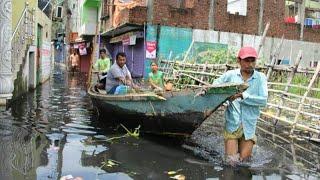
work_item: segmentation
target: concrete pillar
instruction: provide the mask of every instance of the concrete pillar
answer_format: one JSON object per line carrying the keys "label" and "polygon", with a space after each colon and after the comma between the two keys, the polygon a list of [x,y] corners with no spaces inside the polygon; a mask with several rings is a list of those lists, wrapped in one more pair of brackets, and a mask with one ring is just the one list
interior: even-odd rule
{"label": "concrete pillar", "polygon": [[152,24],[153,20],[154,16],[153,18],[154,4],[154,0],[148,0],[147,3],[147,22],[148,24]]}
{"label": "concrete pillar", "polygon": [[305,2],[307,1],[303,0],[302,0],[298,7],[299,9],[300,25],[300,40],[303,41],[304,39],[304,27],[305,23],[304,25],[305,15]]}
{"label": "concrete pillar", "polygon": [[0,57],[0,105],[5,105],[7,100],[7,99],[11,99],[14,88],[12,76],[12,72],[11,51],[11,42],[9,37],[13,36],[12,35],[12,23],[11,25],[12,19],[12,4],[11,0],[1,0],[0,3]]}
{"label": "concrete pillar", "polygon": [[210,0],[210,5],[209,14],[208,18],[209,30],[214,30],[214,12],[215,4],[215,0]]}
{"label": "concrete pillar", "polygon": [[259,0],[259,10],[258,25],[258,33],[261,37],[263,33],[263,24],[264,26],[263,22],[263,18],[264,12],[263,14],[264,8],[264,0]]}

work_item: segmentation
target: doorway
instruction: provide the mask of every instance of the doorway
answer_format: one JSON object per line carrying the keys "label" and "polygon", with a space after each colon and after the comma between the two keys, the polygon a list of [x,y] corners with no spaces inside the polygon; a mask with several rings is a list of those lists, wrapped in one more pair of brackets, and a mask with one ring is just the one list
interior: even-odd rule
{"label": "doorway", "polygon": [[36,85],[36,69],[35,56],[35,52],[29,52],[28,56],[29,62],[29,76],[28,85],[29,89],[35,89]]}

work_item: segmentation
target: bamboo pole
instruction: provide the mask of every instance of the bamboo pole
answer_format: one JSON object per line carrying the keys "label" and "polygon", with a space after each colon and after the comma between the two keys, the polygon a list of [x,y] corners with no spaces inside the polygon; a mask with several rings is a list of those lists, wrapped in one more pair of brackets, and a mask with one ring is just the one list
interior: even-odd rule
{"label": "bamboo pole", "polygon": [[284,91],[287,92],[288,92],[289,86],[291,83],[295,74],[297,71],[299,65],[302,59],[302,52],[300,49],[299,52],[293,67],[291,73],[289,75],[287,83]]}
{"label": "bamboo pole", "polygon": [[[100,25],[100,21],[101,20],[97,19],[96,24],[95,35],[93,39],[93,46],[90,59],[89,64],[89,69],[87,83],[87,91],[89,91],[90,86],[91,88],[92,72],[93,64],[93,60],[95,56],[96,50],[97,36],[99,31]],[[99,12],[98,10],[97,14]],[[98,16],[99,18],[99,15]]]}
{"label": "bamboo pole", "polygon": [[317,66],[316,70],[308,86],[308,88],[304,94],[298,107],[298,109],[294,119],[292,128],[290,132],[290,135],[292,135],[296,126],[298,119],[301,113],[303,107],[303,103],[304,103],[316,79],[319,75],[320,69],[320,62]]}
{"label": "bamboo pole", "polygon": [[212,85],[199,79],[190,75],[184,73],[180,73],[180,75],[186,76],[199,82],[207,86],[208,86]]}
{"label": "bamboo pole", "polygon": [[274,67],[277,61],[275,60],[277,60],[281,50],[284,39],[284,35],[283,35],[280,41],[277,45],[273,52],[271,61],[270,66],[267,71],[267,79],[268,81],[270,77]]}
{"label": "bamboo pole", "polygon": [[[311,154],[316,155],[318,154],[305,148],[293,142],[288,140],[287,138],[271,133],[268,131],[260,127],[256,127],[260,130],[265,133],[270,134],[277,137],[278,138],[290,144],[291,150],[292,150],[292,146],[294,148],[299,148],[303,151],[309,152]],[[266,139],[267,140],[271,143],[272,143],[277,147],[278,147],[286,152],[290,155],[292,156],[296,155],[291,152],[287,149],[286,149],[280,145],[270,140]],[[300,156],[299,159],[310,165],[314,166],[314,162],[311,162]]]}
{"label": "bamboo pole", "polygon": [[[278,138],[287,143],[291,143],[290,142],[288,137],[284,137],[274,133],[269,130],[267,130],[261,127],[262,126],[257,126],[257,130],[258,129],[277,138]],[[318,154],[317,150],[316,152],[312,151],[309,149],[298,144],[294,143],[295,147],[296,147],[302,150],[310,153],[315,155],[319,155]],[[269,123],[268,122],[261,118],[259,118],[260,122],[264,122],[266,125],[270,125],[271,124],[267,124],[265,123]],[[316,146],[314,147],[318,149],[320,148],[320,147]],[[271,128],[274,129],[274,127]],[[274,138],[273,140],[275,140]]]}
{"label": "bamboo pole", "polygon": [[[289,85],[290,85],[293,79],[294,75],[295,75],[299,65],[302,59],[302,52],[300,49],[299,52],[294,64],[294,65],[290,74],[289,75],[284,91],[285,92],[281,94],[279,105],[279,107],[283,105],[283,103],[284,93],[287,93],[289,89]],[[278,118],[281,114],[281,108],[277,108],[277,111],[276,116],[278,116]],[[276,119],[275,124],[276,125],[278,121]]]}
{"label": "bamboo pole", "polygon": [[211,76],[212,78],[214,77],[218,77],[221,76],[213,73],[204,72],[200,72],[189,70],[177,70],[177,72],[185,73],[194,74],[206,76]]}
{"label": "bamboo pole", "polygon": [[[282,71],[291,72],[292,70],[293,69],[287,66],[281,65],[276,65],[272,66],[271,64],[267,64],[263,67],[257,67],[260,68],[262,70],[267,69],[271,67],[273,67],[273,71]],[[228,69],[233,69],[237,67],[233,65],[223,64],[208,64],[207,67],[208,69],[219,70],[223,71],[226,69],[226,65]],[[185,65],[186,67],[195,68],[199,66],[198,64],[193,64],[181,62],[176,62],[175,64],[176,66],[180,66]],[[314,74],[314,70],[311,70],[307,68],[298,68],[296,73],[303,73],[310,74]],[[173,64],[172,62],[163,60],[162,59],[161,63],[168,64]]]}
{"label": "bamboo pole", "polygon": [[[273,118],[278,120],[279,121],[283,122],[287,124],[292,125],[294,124],[294,122],[286,119],[285,118],[281,118],[271,114],[261,111],[261,114],[270,118]],[[300,124],[296,124],[296,127],[302,130],[304,130],[312,132],[318,134],[320,134],[320,130],[319,130],[312,128],[309,127],[305,125]]]}
{"label": "bamboo pole", "polygon": [[187,57],[189,54],[191,50],[194,43],[194,41],[193,39],[189,47],[183,60],[183,62],[185,62],[187,58]]}
{"label": "bamboo pole", "polygon": [[[292,108],[277,104],[269,103],[267,103],[269,106],[274,107],[278,109],[285,110],[292,112],[296,112],[297,110]],[[316,118],[320,118],[320,115],[315,114],[307,112],[301,111],[301,114],[312,117]],[[275,116],[280,117],[278,114]]]}
{"label": "bamboo pole", "polygon": [[[303,103],[304,106],[306,106],[320,110],[320,107],[316,106],[311,104]],[[300,102],[301,101],[296,101],[289,98],[284,97],[285,100],[293,103],[299,104]],[[278,95],[279,98],[281,95]]]}
{"label": "bamboo pole", "polygon": [[259,45],[258,50],[257,48],[258,58],[260,56],[260,52],[264,44],[268,30],[270,26],[270,22],[269,21],[266,25],[266,26],[263,33],[262,38]]}
{"label": "bamboo pole", "polygon": [[[307,89],[307,87],[299,85],[291,84],[287,85],[289,84],[283,83],[269,82],[268,81],[268,85],[272,85],[283,86],[294,87],[302,89]],[[320,88],[312,88],[309,90],[316,91],[320,91]]]}
{"label": "bamboo pole", "polygon": [[[298,98],[302,98],[303,96],[298,95],[290,93],[285,93],[284,91],[280,90],[268,89],[268,92],[279,93],[283,93],[284,95]],[[314,101],[315,102],[320,103],[320,99],[310,97],[306,97],[306,100],[310,101]]]}

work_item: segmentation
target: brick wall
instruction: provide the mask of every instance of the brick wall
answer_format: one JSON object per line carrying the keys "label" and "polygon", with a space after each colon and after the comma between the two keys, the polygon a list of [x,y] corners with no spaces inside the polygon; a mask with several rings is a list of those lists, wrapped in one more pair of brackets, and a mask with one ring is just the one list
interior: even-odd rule
{"label": "brick wall", "polygon": [[[185,0],[184,3],[180,0],[154,0],[153,23],[167,26],[184,27],[198,29],[209,29],[208,19],[210,8],[210,0]],[[259,2],[259,0],[248,0],[247,16],[243,16],[228,14],[227,9],[227,0],[215,0],[214,19],[214,30],[219,31],[258,35]],[[269,30],[267,36],[272,37],[280,37],[284,34],[286,39],[292,39],[299,40],[300,34],[300,24],[290,24],[284,23],[285,3],[283,0],[276,1],[270,0],[265,0],[263,23],[264,25],[270,21],[271,25]],[[143,6],[138,6],[129,10],[124,10],[121,22],[121,24],[125,22],[136,24],[143,24],[147,19],[147,9]],[[305,28],[304,31],[304,41],[320,42],[320,30]]]}
{"label": "brick wall", "polygon": [[[130,9],[123,9],[120,13],[119,18],[120,16],[120,25],[127,23],[142,25],[147,21],[147,7],[143,6],[137,6]],[[106,6],[111,3],[111,0],[105,0],[104,3],[104,11],[102,12],[102,16],[110,15],[108,16],[111,16],[107,18],[102,21],[102,26],[103,32],[114,27],[112,27],[111,10],[113,9],[114,11],[114,7],[112,8],[112,6]]]}
{"label": "brick wall", "polygon": [[241,16],[229,14],[227,12],[227,0],[217,0],[215,1],[214,18],[214,28],[216,31],[220,31],[231,32],[249,34],[253,34],[257,35],[258,31],[258,22],[259,8],[258,10],[259,5],[258,0],[253,0],[249,1],[247,9],[247,16]]}
{"label": "brick wall", "polygon": [[111,0],[104,0],[103,7],[104,5],[103,9],[102,16],[108,16],[109,15],[110,7],[111,9],[110,3],[111,5]]}
{"label": "brick wall", "polygon": [[[208,0],[194,0],[197,2],[193,4],[193,8],[178,8],[178,4],[173,2],[179,0],[154,0],[154,10],[153,14],[154,14],[153,24],[159,24],[168,26],[187,27],[201,29],[208,29],[209,2]],[[190,6],[190,2],[187,1],[186,6]]]}
{"label": "brick wall", "polygon": [[[195,0],[194,6],[191,8],[177,8],[178,4],[173,2],[180,0],[154,0],[154,15],[153,24],[157,24],[180,27],[187,27],[197,29],[208,29],[208,18],[209,14],[210,0]],[[252,0],[248,1],[247,16],[241,16],[229,14],[227,12],[227,0],[215,0],[214,19],[214,30],[219,31],[231,32],[258,35],[259,0]],[[269,30],[267,36],[272,37],[280,37],[284,34],[286,39],[294,39],[299,40],[300,34],[300,24],[288,24],[284,23],[285,3],[284,1],[265,0],[264,15],[263,17],[264,25],[270,21],[271,25]],[[304,41],[320,42],[320,30],[304,28]]]}
{"label": "brick wall", "polygon": [[137,6],[135,7],[131,9],[130,8],[129,15],[129,22],[135,24],[141,24],[141,25],[145,23],[147,20],[147,7],[139,6]]}

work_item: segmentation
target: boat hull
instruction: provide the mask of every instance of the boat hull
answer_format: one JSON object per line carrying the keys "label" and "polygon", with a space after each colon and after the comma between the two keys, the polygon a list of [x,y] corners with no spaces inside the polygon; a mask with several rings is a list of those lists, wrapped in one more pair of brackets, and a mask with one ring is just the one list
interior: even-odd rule
{"label": "boat hull", "polygon": [[89,94],[101,120],[110,121],[121,123],[130,128],[134,128],[140,125],[142,131],[160,134],[190,134],[215,110],[231,96],[238,92],[238,88],[230,87],[220,89],[216,89],[202,96],[197,96],[197,91],[188,91],[168,93],[163,96],[166,100],[162,100],[155,97],[142,98],[137,98],[133,97],[129,98],[124,98],[119,95],[119,100],[114,99],[115,95],[111,98],[111,95],[98,95],[92,92]]}

